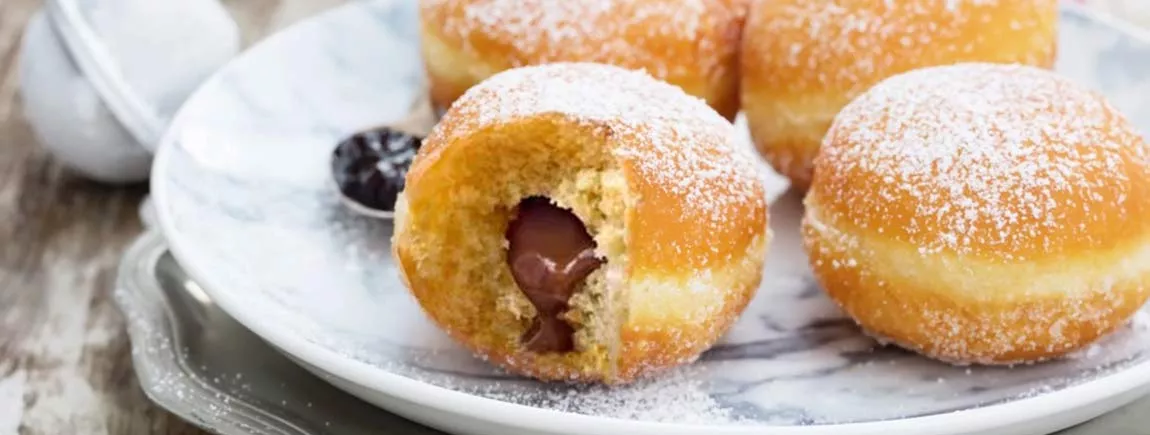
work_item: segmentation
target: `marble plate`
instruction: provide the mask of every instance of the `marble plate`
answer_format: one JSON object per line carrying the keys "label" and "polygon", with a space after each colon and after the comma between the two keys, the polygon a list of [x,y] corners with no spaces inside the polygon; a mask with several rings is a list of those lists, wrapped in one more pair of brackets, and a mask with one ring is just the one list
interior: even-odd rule
{"label": "marble plate", "polygon": [[[161,235],[150,231],[138,239],[126,253],[120,265],[115,301],[127,319],[128,332],[131,337],[133,364],[141,387],[154,402],[187,420],[221,435],[364,435],[373,434],[414,435],[439,435],[443,433],[416,424],[374,407],[325,383],[301,368],[223,312],[172,257]],[[1144,398],[1121,409],[1059,434],[1064,435],[1101,435],[1119,433],[1129,435],[1149,435],[1150,398]]]}
{"label": "marble plate", "polygon": [[[1127,403],[1150,389],[1150,328],[1146,313],[1100,344],[1062,361],[1014,368],[952,367],[879,345],[861,335],[814,284],[797,238],[798,198],[790,194],[779,196],[772,206],[773,243],[765,283],[750,308],[724,340],[692,366],[623,389],[533,383],[495,370],[456,346],[426,320],[399,281],[388,254],[389,224],[346,212],[328,181],[327,156],[337,139],[356,130],[403,117],[423,88],[414,5],[410,2],[373,1],[352,4],[296,26],[262,43],[224,69],[193,96],[177,117],[157,157],[152,186],[160,225],[174,255],[220,308],[293,359],[331,383],[388,410],[447,432],[474,434],[685,434],[689,433],[864,434],[1040,434],[1072,425]],[[1150,131],[1150,40],[1073,8],[1063,12],[1060,71],[1109,95],[1144,131]]]}

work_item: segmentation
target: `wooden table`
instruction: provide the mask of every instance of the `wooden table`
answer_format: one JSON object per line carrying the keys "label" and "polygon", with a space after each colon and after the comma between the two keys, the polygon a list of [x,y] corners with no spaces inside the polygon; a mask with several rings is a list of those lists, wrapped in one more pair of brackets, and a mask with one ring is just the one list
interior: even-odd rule
{"label": "wooden table", "polygon": [[[117,263],[125,247],[142,230],[136,210],[147,189],[145,185],[110,187],[86,181],[54,162],[40,147],[23,118],[17,87],[18,54],[23,26],[39,6],[40,0],[0,0],[0,434],[201,434],[205,433],[151,404],[136,383],[122,317],[113,304],[112,293]],[[234,0],[225,2],[243,30],[245,42],[249,43],[271,31],[343,0]]]}
{"label": "wooden table", "polygon": [[[115,270],[122,251],[141,230],[136,208],[146,192],[146,185],[111,187],[84,181],[53,161],[38,145],[22,116],[21,102],[17,93],[17,59],[22,29],[41,0],[0,0],[0,434],[201,434],[205,433],[151,404],[136,383],[122,317],[111,300]],[[271,31],[344,0],[225,0],[249,44]],[[1076,434],[1113,433],[1150,434],[1150,421],[1142,421],[1150,407],[1149,399],[1072,432]]]}

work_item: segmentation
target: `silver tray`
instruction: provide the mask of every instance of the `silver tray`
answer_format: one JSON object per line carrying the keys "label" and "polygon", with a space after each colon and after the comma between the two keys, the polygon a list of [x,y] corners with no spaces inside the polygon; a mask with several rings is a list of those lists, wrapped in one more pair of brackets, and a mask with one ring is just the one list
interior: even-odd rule
{"label": "silver tray", "polygon": [[[299,367],[220,310],[174,260],[160,235],[149,232],[135,242],[121,262],[115,300],[127,318],[134,365],[141,386],[151,400],[179,417],[213,432],[228,435],[251,434],[263,435],[358,434],[419,435],[442,434],[372,406],[333,387]],[[1062,435],[1150,435],[1150,402],[1147,398],[1080,426],[1064,431]]]}
{"label": "silver tray", "polygon": [[343,434],[429,435],[441,433],[376,408],[333,387],[294,364],[216,307],[173,259],[160,235],[150,232],[135,242],[121,263],[115,296],[117,304],[126,317],[132,348],[133,363],[142,388],[152,401],[183,419],[216,433],[274,435]]}

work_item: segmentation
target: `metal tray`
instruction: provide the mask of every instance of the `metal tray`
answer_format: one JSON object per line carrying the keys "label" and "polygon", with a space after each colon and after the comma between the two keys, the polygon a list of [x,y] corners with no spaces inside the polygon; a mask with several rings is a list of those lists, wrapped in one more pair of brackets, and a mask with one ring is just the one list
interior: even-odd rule
{"label": "metal tray", "polygon": [[213,432],[229,435],[239,434],[281,435],[346,434],[427,435],[441,433],[383,411],[342,392],[297,366],[217,308],[185,273],[168,252],[161,236],[151,232],[138,239],[126,254],[120,267],[115,300],[127,319],[135,369],[143,390],[151,400],[180,417]]}

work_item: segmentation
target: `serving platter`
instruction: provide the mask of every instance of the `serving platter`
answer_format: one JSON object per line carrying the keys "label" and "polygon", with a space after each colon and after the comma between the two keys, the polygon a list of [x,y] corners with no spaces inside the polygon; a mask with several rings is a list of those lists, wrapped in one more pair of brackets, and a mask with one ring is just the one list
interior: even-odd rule
{"label": "serving platter", "polygon": [[[772,194],[772,226],[775,234],[762,288],[743,317],[719,345],[688,367],[623,388],[542,384],[505,374],[472,357],[429,323],[399,281],[389,255],[390,223],[357,215],[343,207],[328,177],[327,156],[337,141],[351,132],[402,118],[424,90],[413,2],[371,1],[352,4],[307,21],[265,41],[223,69],[191,98],[176,118],[157,157],[152,186],[159,225],[175,257],[215,305],[295,361],[337,387],[402,416],[453,433],[480,434],[696,433],[861,434],[1040,434],[1068,427],[1130,402],[1150,389],[1150,316],[1142,312],[1133,323],[1097,345],[1058,362],[1008,368],[954,367],[879,345],[860,333],[815,286],[798,240],[799,198],[773,176],[767,176]],[[1059,71],[1104,93],[1144,131],[1150,131],[1150,42],[1135,32],[1068,6],[1062,13]]]}
{"label": "serving platter", "polygon": [[153,401],[186,420],[221,434],[292,435],[318,434],[351,435],[383,434],[428,435],[441,433],[384,411],[345,393],[302,369],[220,310],[172,257],[162,237],[157,232],[148,232],[137,240],[124,256],[120,266],[115,297],[116,303],[126,317],[133,350],[133,364],[142,388]]}

